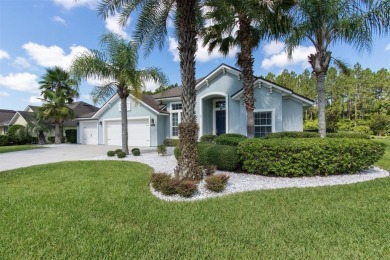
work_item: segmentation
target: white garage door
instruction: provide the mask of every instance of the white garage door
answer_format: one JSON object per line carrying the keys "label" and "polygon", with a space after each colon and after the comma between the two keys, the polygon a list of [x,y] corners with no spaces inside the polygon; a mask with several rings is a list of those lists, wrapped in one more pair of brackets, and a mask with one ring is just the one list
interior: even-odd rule
{"label": "white garage door", "polygon": [[[128,145],[138,147],[138,146],[143,147],[150,147],[150,134],[149,119],[128,119]],[[106,124],[106,145],[112,145],[121,146],[121,140],[122,136],[121,127],[121,121],[108,121]]]}
{"label": "white garage door", "polygon": [[81,125],[82,129],[81,130],[81,136],[82,140],[81,143],[84,144],[92,144],[97,145],[98,143],[97,124],[96,122],[83,122]]}

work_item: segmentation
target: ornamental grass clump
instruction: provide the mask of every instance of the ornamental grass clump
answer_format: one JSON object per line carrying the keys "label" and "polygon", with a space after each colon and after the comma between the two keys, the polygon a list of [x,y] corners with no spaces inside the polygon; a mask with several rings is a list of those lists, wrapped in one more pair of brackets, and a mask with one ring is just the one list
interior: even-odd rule
{"label": "ornamental grass clump", "polygon": [[162,145],[158,145],[157,148],[157,153],[161,155],[166,155],[167,151],[167,149],[165,145],[163,143]]}
{"label": "ornamental grass clump", "polygon": [[227,183],[229,179],[229,176],[225,174],[213,174],[215,175],[211,175],[205,178],[205,185],[207,189],[216,192],[221,192],[224,190]]}
{"label": "ornamental grass clump", "polygon": [[193,196],[196,191],[197,193],[197,182],[190,180],[181,180],[166,173],[154,173],[151,178],[151,184],[154,189],[160,192],[165,195],[171,195],[178,194],[183,197],[189,197]]}

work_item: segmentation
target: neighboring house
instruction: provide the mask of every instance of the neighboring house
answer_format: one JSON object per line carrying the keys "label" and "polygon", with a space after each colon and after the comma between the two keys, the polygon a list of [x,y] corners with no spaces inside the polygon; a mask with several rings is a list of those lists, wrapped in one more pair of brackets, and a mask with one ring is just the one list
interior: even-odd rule
{"label": "neighboring house", "polygon": [[[196,81],[196,113],[199,126],[199,136],[211,134],[238,133],[246,135],[246,111],[243,100],[242,79],[241,71],[229,66],[222,64],[205,77]],[[140,99],[130,96],[127,102],[128,108],[128,120],[129,146],[156,146],[162,143],[165,138],[178,138],[178,126],[181,121],[182,106],[181,101],[181,87],[176,87],[159,94],[151,96],[144,94]],[[255,104],[254,116],[255,120],[255,137],[263,136],[271,132],[292,131],[303,131],[303,113],[304,109],[313,105],[314,101],[299,95],[288,89],[262,78],[256,77],[254,86]],[[78,142],[84,144],[121,145],[121,125],[120,102],[119,95],[115,95],[102,106],[97,113],[89,117],[79,117],[74,120],[79,120]]]}
{"label": "neighboring house", "polygon": [[[34,121],[38,110],[40,106],[33,106],[29,105],[22,111],[14,111],[14,116],[10,119],[8,124],[9,126],[17,124],[24,126],[27,126],[29,122]],[[68,106],[73,110],[75,118],[84,117],[89,117],[96,113],[100,109],[82,101],[78,102],[74,102]],[[69,129],[76,129],[78,122],[74,120],[66,120],[63,124],[64,130]],[[54,136],[54,128],[51,133],[48,134],[48,136]]]}
{"label": "neighboring house", "polygon": [[5,135],[7,132],[9,125],[10,120],[11,120],[16,113],[16,111],[12,110],[0,109],[0,135]]}

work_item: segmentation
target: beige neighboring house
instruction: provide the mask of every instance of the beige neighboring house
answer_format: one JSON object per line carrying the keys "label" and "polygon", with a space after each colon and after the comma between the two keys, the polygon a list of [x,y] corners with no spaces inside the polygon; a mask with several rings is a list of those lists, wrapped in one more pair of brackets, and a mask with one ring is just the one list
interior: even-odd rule
{"label": "beige neighboring house", "polygon": [[16,111],[12,110],[0,109],[0,135],[5,135],[7,132],[9,125],[9,124],[11,120],[14,116],[16,113]]}

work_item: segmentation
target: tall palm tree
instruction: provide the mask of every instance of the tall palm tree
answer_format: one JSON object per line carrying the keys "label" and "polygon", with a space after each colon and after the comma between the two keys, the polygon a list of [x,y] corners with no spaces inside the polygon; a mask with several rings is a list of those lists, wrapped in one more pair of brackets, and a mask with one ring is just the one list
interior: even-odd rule
{"label": "tall palm tree", "polygon": [[254,78],[253,65],[254,59],[252,54],[253,50],[259,46],[261,40],[265,39],[276,38],[287,32],[287,27],[289,20],[286,11],[295,1],[287,1],[277,0],[273,1],[267,0],[249,0],[245,1],[227,0],[206,0],[205,5],[210,11],[206,13],[206,19],[212,20],[212,25],[202,29],[200,34],[203,39],[203,46],[207,45],[210,53],[218,46],[220,52],[226,56],[234,45],[240,47],[240,51],[237,56],[237,65],[241,67],[243,75],[243,85],[244,99],[247,115],[247,135],[250,139],[254,137],[254,119],[253,115],[254,105]]}
{"label": "tall palm tree", "polygon": [[140,11],[134,37],[139,44],[143,44],[147,55],[157,43],[161,50],[163,46],[167,35],[167,23],[169,18],[173,16],[175,26],[175,30],[178,40],[178,46],[180,61],[180,69],[182,85],[182,104],[183,110],[182,121],[179,127],[179,133],[181,153],[175,172],[176,176],[182,179],[199,179],[202,175],[199,166],[199,160],[197,147],[198,127],[195,114],[196,92],[195,87],[196,83],[195,78],[195,56],[197,48],[197,36],[199,29],[202,25],[201,21],[200,0],[123,0],[119,1],[115,0],[102,0],[99,9],[100,14],[105,18],[109,15],[118,12],[121,14],[121,23],[125,24],[131,14],[136,10]]}
{"label": "tall palm tree", "polygon": [[43,120],[53,120],[55,125],[55,143],[60,144],[63,139],[63,132],[62,125],[65,120],[73,118],[73,111],[67,106],[72,103],[73,103],[74,99],[79,96],[78,89],[78,81],[71,77],[69,73],[60,67],[55,67],[46,69],[46,73],[39,82],[40,86],[42,99],[44,103],[38,110],[38,117]]}
{"label": "tall palm tree", "polygon": [[95,77],[103,81],[104,83],[95,87],[92,92],[92,96],[94,103],[104,101],[111,97],[116,93],[119,95],[121,104],[122,143],[122,151],[129,154],[128,141],[127,98],[132,94],[139,97],[144,87],[144,82],[148,80],[152,80],[161,84],[166,84],[167,80],[164,74],[157,68],[148,68],[141,70],[137,70],[138,58],[137,46],[132,42],[127,42],[119,36],[111,33],[107,33],[102,36],[101,43],[103,51],[93,50],[83,53],[73,61],[71,68],[72,73],[78,78],[85,77],[83,78]]}
{"label": "tall palm tree", "polygon": [[326,105],[325,88],[325,78],[332,59],[341,69],[345,70],[346,66],[343,62],[334,58],[330,49],[333,44],[343,42],[353,46],[359,51],[365,49],[370,50],[372,46],[372,37],[374,33],[381,35],[389,32],[390,8],[390,1],[364,0],[300,0],[291,12],[294,19],[293,28],[286,39],[286,47],[290,58],[293,50],[303,42],[308,40],[315,48],[316,52],[308,56],[308,60],[312,68],[312,72],[316,78],[317,82],[319,132],[321,137],[326,137],[325,107]]}

